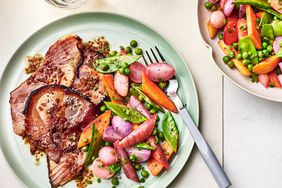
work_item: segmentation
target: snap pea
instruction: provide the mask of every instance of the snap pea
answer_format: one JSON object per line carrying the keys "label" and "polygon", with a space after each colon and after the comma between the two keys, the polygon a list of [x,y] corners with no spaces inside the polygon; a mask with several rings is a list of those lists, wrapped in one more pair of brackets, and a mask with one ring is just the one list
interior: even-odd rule
{"label": "snap pea", "polygon": [[270,14],[266,12],[263,12],[263,14],[259,24],[259,27],[262,27],[266,24],[270,24],[272,22],[273,18],[274,17]]}
{"label": "snap pea", "polygon": [[237,5],[235,4],[239,5],[244,4],[251,5],[263,8],[270,8],[271,10],[271,6],[268,2],[261,0],[236,0],[232,3],[234,4]]}
{"label": "snap pea", "polygon": [[137,85],[131,84],[131,85],[139,94],[140,95],[141,95],[146,103],[150,104],[153,108],[157,109],[157,111],[159,111],[163,113],[165,112],[163,108],[158,105],[145,95],[141,90],[142,89],[139,89]]}
{"label": "snap pea", "polygon": [[178,144],[179,132],[175,121],[171,113],[168,111],[165,115],[163,119],[162,124],[163,133],[165,138],[173,149],[174,152],[178,151],[177,150]]}
{"label": "snap pea", "polygon": [[282,21],[273,21],[272,25],[273,27],[273,29],[275,36],[281,36],[282,34]]}
{"label": "snap pea", "polygon": [[[251,53],[247,55],[249,56],[253,55],[256,54],[257,54],[257,52],[254,44],[252,40],[249,36],[244,36],[246,37],[241,38],[239,42],[240,46],[239,49],[240,47],[240,52],[243,53],[243,57],[244,59],[244,55],[246,52]],[[257,64],[258,62],[258,57],[256,57],[258,56],[254,57],[250,59],[253,64]]]}
{"label": "snap pea", "polygon": [[135,145],[136,148],[141,149],[154,150],[157,148],[153,147],[150,145],[144,142],[140,143],[137,143],[139,144]]}
{"label": "snap pea", "polygon": [[130,56],[128,55],[124,55],[122,56],[116,56],[99,59],[95,61],[94,66],[98,72],[105,73],[112,73],[117,71],[121,68],[122,68],[125,63],[126,63],[129,65],[137,61],[141,56],[139,55]]}
{"label": "snap pea", "polygon": [[130,108],[126,106],[112,103],[110,102],[104,102],[106,105],[108,107],[116,114],[125,120],[130,122],[133,123],[141,123],[145,121],[146,121],[146,117],[133,108]]}
{"label": "snap pea", "polygon": [[87,167],[91,162],[93,157],[97,157],[98,153],[100,149],[103,145],[103,141],[101,136],[96,129],[94,123],[92,126],[92,131],[90,144],[88,150],[85,161],[84,162],[84,166]]}
{"label": "snap pea", "polygon": [[261,33],[261,37],[267,37],[267,39],[272,40],[274,40],[275,39],[274,32],[273,28],[271,24],[265,24],[262,26]]}

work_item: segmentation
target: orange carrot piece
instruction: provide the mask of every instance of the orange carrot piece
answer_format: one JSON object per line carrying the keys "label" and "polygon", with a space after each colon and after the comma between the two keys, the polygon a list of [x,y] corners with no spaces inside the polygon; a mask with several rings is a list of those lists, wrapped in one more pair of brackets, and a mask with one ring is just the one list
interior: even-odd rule
{"label": "orange carrot piece", "polygon": [[218,30],[212,26],[210,21],[207,22],[207,27],[210,38],[213,39],[216,35]]}
{"label": "orange carrot piece", "polygon": [[142,72],[142,91],[150,98],[159,105],[160,105],[169,110],[173,112],[177,113],[177,109],[175,105],[167,96],[154,82],[149,79],[145,72]]}
{"label": "orange carrot piece", "polygon": [[257,49],[261,49],[261,39],[258,29],[257,31],[256,16],[252,8],[251,9],[251,5],[246,5],[246,16],[247,20],[248,34],[252,40],[254,44]]}
{"label": "orange carrot piece", "polygon": [[257,74],[263,74],[268,73],[272,71],[276,68],[278,64],[281,60],[278,56],[277,58],[274,54],[274,56],[272,56],[264,60],[260,63],[254,66],[253,68],[253,72]]}
{"label": "orange carrot piece", "polygon": [[[147,165],[149,169],[153,176],[157,176],[162,170],[165,167],[153,158],[152,158],[148,161]],[[173,150],[169,143],[165,140],[162,144],[162,148],[166,154],[167,155],[165,155],[167,159],[168,161],[171,157],[173,153]]]}
{"label": "orange carrot piece", "polygon": [[247,24],[245,19],[244,18],[240,18],[239,20],[238,18],[237,26],[238,32],[238,36],[239,42],[241,38],[245,36],[247,36],[248,32],[247,34]]}
{"label": "orange carrot piece", "polygon": [[260,19],[263,17],[264,11],[260,11],[256,13],[255,12],[256,17]]}
{"label": "orange carrot piece", "polygon": [[84,146],[90,143],[92,131],[92,125],[94,124],[96,128],[100,135],[103,135],[104,132],[108,127],[110,123],[111,111],[110,109],[99,116],[94,120],[86,127],[84,128],[79,140],[78,145],[77,147],[79,148]]}
{"label": "orange carrot piece", "polygon": [[107,91],[109,95],[112,102],[116,104],[124,104],[123,99],[123,97],[118,94],[114,87],[114,79],[113,75],[109,74],[105,74],[104,76],[103,74],[103,80],[105,84],[106,88]]}
{"label": "orange carrot piece", "polygon": [[[247,67],[244,65],[243,65],[242,61],[239,60],[235,58],[232,59],[232,60],[234,64],[239,71],[243,76],[250,76],[251,74]],[[218,44],[226,55],[228,55],[231,50],[229,48],[223,41],[224,40],[220,40],[219,39]],[[237,51],[232,47],[232,51],[237,55]]]}

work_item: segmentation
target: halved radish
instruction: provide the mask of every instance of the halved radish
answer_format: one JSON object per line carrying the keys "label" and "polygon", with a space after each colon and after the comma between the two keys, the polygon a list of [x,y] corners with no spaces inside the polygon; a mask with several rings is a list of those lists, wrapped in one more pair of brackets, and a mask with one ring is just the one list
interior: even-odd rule
{"label": "halved radish", "polygon": [[147,66],[146,71],[146,73],[150,79],[151,80],[155,82],[167,81],[171,79],[174,75],[175,71],[173,67],[173,66],[170,65],[166,63],[154,63]]}
{"label": "halved radish", "polygon": [[116,163],[118,159],[117,158],[117,154],[116,150],[112,147],[108,146],[104,146],[106,147],[101,148],[99,152],[99,157],[103,164],[107,165],[105,166],[111,165]]}
{"label": "halved radish", "polygon": [[268,88],[269,87],[270,79],[268,75],[266,74],[259,74],[258,77],[259,82],[266,88]]}
{"label": "halved radish", "polygon": [[108,166],[105,166],[99,158],[96,158],[93,163],[92,168],[93,174],[99,178],[108,179],[114,176],[114,172],[113,174],[111,170],[110,170]]}
{"label": "halved radish", "polygon": [[130,80],[136,83],[141,83],[142,81],[142,71],[145,71],[146,69],[146,67],[142,64],[138,62],[133,62],[135,63],[131,64],[129,68],[131,72],[129,76]]}
{"label": "halved radish", "polygon": [[129,84],[129,78],[126,76],[118,72],[116,72],[114,76],[114,85],[115,89],[119,95],[123,96],[124,97],[128,94]]}

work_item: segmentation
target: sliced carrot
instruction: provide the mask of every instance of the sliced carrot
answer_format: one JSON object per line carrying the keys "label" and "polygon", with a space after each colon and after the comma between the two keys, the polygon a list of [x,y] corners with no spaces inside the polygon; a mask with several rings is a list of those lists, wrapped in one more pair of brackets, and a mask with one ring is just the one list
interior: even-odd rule
{"label": "sliced carrot", "polygon": [[114,87],[114,79],[113,75],[109,74],[105,74],[104,76],[103,74],[103,80],[105,84],[106,88],[107,91],[109,95],[112,102],[116,104],[124,104],[123,99],[123,97],[118,94]]}
{"label": "sliced carrot", "polygon": [[92,131],[92,125],[94,124],[100,135],[103,135],[104,132],[108,127],[110,123],[111,111],[110,109],[99,116],[94,120],[86,127],[84,128],[79,140],[78,145],[77,147],[79,148],[84,146],[90,143]]}
{"label": "sliced carrot", "polygon": [[280,81],[276,73],[274,71],[268,74],[268,75],[270,79],[270,82],[274,84],[274,86],[278,88],[282,88],[282,86]]}
{"label": "sliced carrot", "polygon": [[253,41],[254,44],[257,49],[261,49],[261,39],[258,29],[257,31],[256,16],[252,8],[251,9],[251,5],[246,5],[246,16],[247,20],[248,34]]}
{"label": "sliced carrot", "polygon": [[[243,76],[250,76],[251,74],[247,67],[244,65],[243,65],[242,61],[239,60],[235,58],[232,59],[232,60],[234,64],[239,71]],[[220,40],[219,39],[218,44],[226,55],[228,55],[231,50],[229,48],[223,41],[224,40]],[[237,51],[232,47],[232,51],[237,55]]]}
{"label": "sliced carrot", "polygon": [[169,110],[176,113],[177,111],[177,109],[175,105],[160,88],[152,81],[149,78],[144,71],[143,73],[142,71],[142,91],[150,98],[159,105],[160,105]]}
{"label": "sliced carrot", "polygon": [[278,64],[281,60],[278,56],[277,58],[274,54],[274,56],[272,56],[264,60],[260,63],[254,66],[253,68],[253,72],[257,74],[263,74],[268,73],[272,71],[276,68]]}
{"label": "sliced carrot", "polygon": [[243,18],[239,18],[241,19],[238,19],[237,25],[238,33],[238,38],[240,42],[240,39],[248,34],[247,31],[247,24],[245,19]]}
{"label": "sliced carrot", "polygon": [[[148,161],[147,165],[149,169],[153,176],[157,176],[162,170],[163,168],[164,170],[164,166],[157,161],[153,158],[152,158]],[[165,140],[162,144],[162,148],[164,151],[166,155],[165,155],[168,161],[170,159],[173,153],[173,150],[169,143]]]}
{"label": "sliced carrot", "polygon": [[210,38],[213,39],[216,35],[218,30],[214,27],[212,25],[210,21],[207,22],[207,27]]}

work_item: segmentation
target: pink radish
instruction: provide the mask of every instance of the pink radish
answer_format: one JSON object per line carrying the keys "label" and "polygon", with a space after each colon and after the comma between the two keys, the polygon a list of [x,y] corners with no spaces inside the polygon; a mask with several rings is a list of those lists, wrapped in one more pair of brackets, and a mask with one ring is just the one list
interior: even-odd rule
{"label": "pink radish", "polygon": [[226,19],[224,14],[220,11],[216,11],[212,12],[212,13],[210,17],[210,22],[212,26],[218,29],[219,29],[223,28],[226,22]]}
{"label": "pink radish", "polygon": [[132,108],[134,108],[142,114],[147,118],[150,118],[151,116],[150,112],[148,110],[143,103],[141,103],[133,94],[130,98],[129,102],[129,106]]}
{"label": "pink radish", "polygon": [[99,158],[96,158],[93,163],[92,168],[92,170],[94,175],[99,178],[108,179],[114,176],[114,172],[113,174],[110,169],[108,168],[110,167],[105,166]]}
{"label": "pink radish", "polygon": [[115,89],[117,92],[119,94],[124,97],[128,94],[129,82],[129,81],[128,77],[122,74],[117,71],[114,76],[114,85]]}
{"label": "pink radish", "polygon": [[266,74],[259,74],[258,79],[261,84],[266,88],[268,88],[269,87],[270,79],[268,75]]}
{"label": "pink radish", "polygon": [[116,130],[112,127],[114,126],[111,126],[107,128],[103,135],[103,140],[106,141],[113,143],[114,142],[118,140],[120,140],[123,138],[118,134],[117,134]]}
{"label": "pink radish", "polygon": [[155,82],[167,81],[173,77],[175,72],[174,67],[166,63],[153,63],[146,67],[146,72],[150,79]]}
{"label": "pink radish", "polygon": [[235,5],[233,4],[234,0],[227,0],[224,6],[224,10],[223,10],[225,15],[228,17],[229,15],[230,17],[230,13],[231,14],[233,10]]}
{"label": "pink radish", "polygon": [[112,119],[112,126],[118,135],[122,137],[120,138],[123,138],[130,134],[131,133],[133,129],[132,130],[132,125],[128,122],[127,122],[120,117],[118,116],[114,116]]}
{"label": "pink radish", "polygon": [[133,147],[131,148],[127,148],[126,150],[130,157],[130,155],[135,155],[137,159],[137,162],[143,162],[147,161],[150,157],[151,153],[151,150],[143,149],[138,149]]}
{"label": "pink radish", "polygon": [[142,64],[138,62],[133,62],[135,63],[131,64],[129,68],[131,72],[129,76],[130,80],[136,83],[141,83],[142,81],[142,77],[141,79],[142,74],[143,73],[141,72],[146,70],[146,67]]}
{"label": "pink radish", "polygon": [[104,146],[106,147],[101,148],[99,152],[99,157],[102,162],[107,166],[114,164],[117,162],[117,154],[116,150],[112,147],[108,146]]}
{"label": "pink radish", "polygon": [[282,36],[277,36],[279,37],[276,37],[273,43],[273,49],[275,53],[276,55],[280,49],[280,41],[282,41]]}

